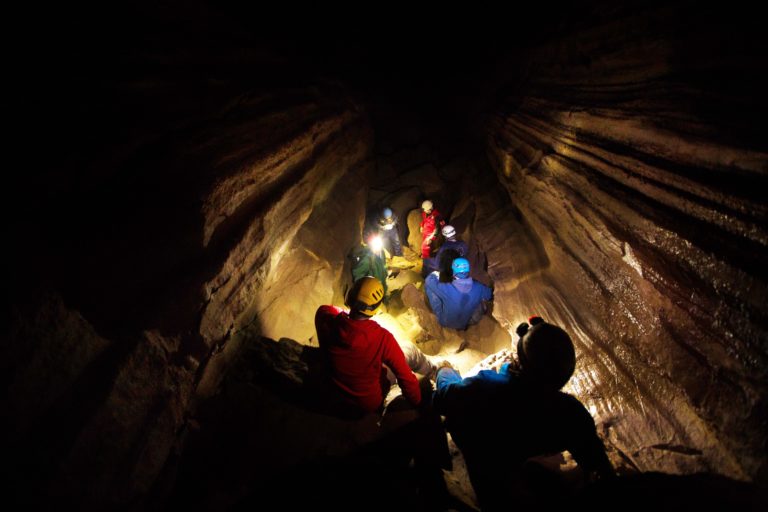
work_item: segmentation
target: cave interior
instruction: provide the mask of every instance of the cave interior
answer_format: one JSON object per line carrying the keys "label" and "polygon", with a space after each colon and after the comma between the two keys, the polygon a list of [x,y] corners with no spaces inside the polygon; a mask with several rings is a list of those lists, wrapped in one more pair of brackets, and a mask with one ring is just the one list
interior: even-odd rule
{"label": "cave interior", "polygon": [[[4,50],[9,71],[3,107],[12,130],[6,206],[11,237],[2,342],[5,478],[17,503],[30,507],[69,504],[81,509],[254,508],[277,502],[283,507],[307,506],[423,509],[410,474],[393,472],[385,459],[395,435],[382,436],[372,418],[352,421],[315,411],[307,397],[318,350],[313,314],[321,304],[342,305],[351,282],[349,251],[360,244],[363,228],[386,206],[398,214],[405,255],[389,260],[389,304],[375,320],[429,354],[446,358],[467,376],[514,353],[515,326],[535,313],[564,328],[574,340],[578,366],[565,390],[580,399],[593,417],[619,478],[614,483],[558,492],[544,482],[533,485],[543,505],[558,500],[676,508],[694,505],[764,510],[768,483],[768,251],[768,144],[761,126],[768,113],[768,43],[758,14],[745,6],[709,6],[691,1],[613,3],[598,1],[522,6],[512,17],[491,12],[383,13],[376,17],[320,9],[272,14],[250,4],[169,1],[93,11],[84,7],[10,14],[16,25]],[[425,300],[420,265],[419,204],[429,198],[469,244],[473,278],[494,288],[493,310],[464,332],[441,327]],[[444,478],[459,507],[478,507],[458,449],[451,443],[454,468]],[[540,462],[563,474],[576,470],[566,452]]]}

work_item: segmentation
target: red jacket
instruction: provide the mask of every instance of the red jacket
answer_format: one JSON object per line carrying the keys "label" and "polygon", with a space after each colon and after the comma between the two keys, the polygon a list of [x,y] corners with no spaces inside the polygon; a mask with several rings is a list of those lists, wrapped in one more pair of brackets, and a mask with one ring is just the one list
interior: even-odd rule
{"label": "red jacket", "polygon": [[402,350],[391,333],[372,320],[352,320],[344,310],[331,306],[322,306],[316,311],[315,324],[321,349],[329,355],[332,380],[354,404],[364,410],[374,412],[380,407],[385,397],[384,390],[388,388],[386,377],[386,370],[382,367],[382,363],[386,364],[394,373],[405,397],[414,405],[419,405],[421,397],[417,379],[407,364]]}
{"label": "red jacket", "polygon": [[434,208],[428,216],[422,209],[422,220],[420,224],[422,231],[421,230],[422,239],[426,239],[430,235],[435,232],[439,225],[441,227],[446,224],[440,213]]}

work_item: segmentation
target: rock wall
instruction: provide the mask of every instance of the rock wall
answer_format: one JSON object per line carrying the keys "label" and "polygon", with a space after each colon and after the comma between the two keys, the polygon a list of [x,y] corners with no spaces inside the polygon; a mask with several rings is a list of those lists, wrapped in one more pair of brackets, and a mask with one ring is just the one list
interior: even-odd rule
{"label": "rock wall", "polygon": [[763,92],[768,84],[765,44],[756,25],[740,15],[710,12],[684,2],[676,6],[625,12],[538,48],[523,64],[525,72],[508,85],[487,126],[487,154],[513,204],[530,227],[535,239],[514,238],[531,250],[529,256],[488,267],[497,285],[497,314],[510,320],[522,316],[521,307],[563,324],[576,338],[580,366],[571,387],[588,405],[629,467],[676,472],[712,471],[737,478],[767,482],[768,320],[765,307],[768,292],[764,269],[768,262],[765,190],[768,154],[761,127],[767,108]]}
{"label": "rock wall", "polygon": [[[4,430],[12,481],[21,500],[44,506],[49,498],[87,508],[123,507],[146,500],[179,440],[196,397],[214,391],[238,343],[230,343],[241,328],[277,336],[293,336],[308,343],[314,308],[341,296],[341,271],[349,245],[356,242],[364,213],[368,161],[372,136],[366,113],[337,85],[326,81],[271,88],[240,80],[211,88],[195,110],[175,110],[179,104],[196,105],[195,79],[176,74],[178,97],[170,99],[168,91],[174,88],[161,80],[111,85],[109,104],[121,112],[105,129],[113,129],[116,138],[58,162],[58,167],[36,169],[35,177],[14,183],[16,197],[31,197],[13,225],[15,278],[11,280],[12,309],[2,349],[5,390],[2,406],[10,415]],[[32,194],[35,184],[58,173],[70,173],[71,182],[40,197]],[[134,129],[127,134],[119,130],[130,123]],[[95,129],[75,124],[73,131]],[[73,141],[84,133],[68,134]]]}

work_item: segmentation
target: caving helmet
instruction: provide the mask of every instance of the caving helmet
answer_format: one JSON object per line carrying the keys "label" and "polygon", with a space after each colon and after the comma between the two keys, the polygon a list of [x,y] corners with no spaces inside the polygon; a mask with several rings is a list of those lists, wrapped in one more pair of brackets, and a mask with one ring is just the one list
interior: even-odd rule
{"label": "caving helmet", "polygon": [[393,216],[393,212],[389,207],[387,207],[382,210],[383,218],[387,219],[392,217]]}
{"label": "caving helmet", "polygon": [[470,265],[469,261],[465,258],[460,257],[453,260],[451,267],[453,274],[454,278],[465,278],[469,276],[470,269]]}
{"label": "caving helmet", "polygon": [[575,367],[575,351],[571,338],[562,328],[546,322],[538,316],[530,318],[531,327],[521,330],[518,326],[518,334],[524,333],[519,339],[517,347],[518,358],[522,372],[528,377],[535,381],[538,387],[544,390],[557,391],[565,385],[573,374]]}
{"label": "caving helmet", "polygon": [[384,291],[382,283],[377,279],[371,276],[365,276],[356,281],[347,294],[346,303],[354,312],[359,312],[369,317],[375,315],[378,311],[384,298]]}
{"label": "caving helmet", "polygon": [[442,234],[445,238],[449,239],[455,236],[456,232],[455,228],[451,225],[445,225],[442,229]]}
{"label": "caving helmet", "polygon": [[431,212],[434,206],[431,200],[426,200],[422,202],[421,208],[426,212]]}

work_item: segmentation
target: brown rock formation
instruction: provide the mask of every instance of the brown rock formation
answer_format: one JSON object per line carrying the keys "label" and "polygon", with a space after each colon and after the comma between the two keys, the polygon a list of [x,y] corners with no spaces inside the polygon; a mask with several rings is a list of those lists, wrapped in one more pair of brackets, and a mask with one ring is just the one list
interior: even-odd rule
{"label": "brown rock formation", "polygon": [[[15,262],[30,277],[41,253],[53,262],[44,273],[25,282],[29,306],[15,306],[3,359],[9,384],[4,408],[12,413],[7,436],[24,479],[44,496],[58,496],[76,503],[99,507],[128,503],[147,495],[160,473],[186,419],[194,395],[212,393],[236,344],[227,343],[242,326],[308,341],[313,332],[312,315],[316,304],[340,297],[346,247],[361,227],[371,130],[361,110],[333,86],[321,85],[277,92],[244,93],[232,101],[216,103],[196,121],[178,129],[169,136],[140,143],[125,150],[122,162],[110,164],[111,176],[100,180],[100,197],[87,197],[86,191],[70,190],[87,212],[62,210],[53,222],[67,227],[68,238],[36,240],[29,260]],[[314,289],[314,295],[293,296],[294,290]],[[37,294],[37,287],[58,289],[58,293]],[[114,195],[117,204],[102,200]]]}
{"label": "brown rock formation", "polygon": [[[504,187],[536,237],[530,251],[547,257],[489,270],[497,283],[497,314],[509,320],[520,316],[519,304],[564,325],[578,340],[580,365],[572,389],[585,397],[623,456],[640,469],[678,472],[713,471],[737,478],[766,480],[766,390],[768,359],[766,344],[766,207],[761,193],[768,169],[768,157],[754,111],[765,108],[765,99],[754,95],[756,85],[766,83],[765,67],[746,76],[747,68],[762,66],[745,51],[750,26],[705,24],[696,13],[672,7],[622,18],[565,38],[530,55],[524,86],[492,118],[488,131],[488,153]],[[740,35],[724,45],[723,33],[730,30]],[[680,20],[690,15],[685,30]]]}
{"label": "brown rock formation", "polygon": [[[564,31],[546,30],[551,43],[499,69],[520,71],[505,88],[479,77],[481,87],[450,93],[432,87],[450,71],[462,74],[461,86],[474,78],[452,65],[455,53],[444,52],[417,97],[436,105],[428,114],[430,131],[466,129],[429,117],[484,91],[498,99],[481,134],[490,166],[456,142],[465,135],[422,137],[410,108],[383,86],[363,102],[334,80],[308,78],[327,62],[280,58],[280,44],[248,49],[228,20],[217,32],[207,15],[187,14],[195,28],[214,32],[189,45],[171,1],[154,29],[135,35],[133,26],[92,52],[49,44],[45,54],[28,58],[44,70],[20,97],[23,162],[8,190],[12,270],[5,291],[12,306],[3,318],[1,406],[10,476],[18,494],[34,506],[71,503],[80,508],[139,508],[171,489],[188,434],[202,442],[194,454],[207,472],[208,455],[217,454],[216,465],[237,451],[236,478],[215,489],[235,490],[232,496],[205,496],[211,509],[235,503],[271,466],[240,475],[254,459],[312,465],[312,455],[348,453],[347,424],[300,410],[262,381],[272,360],[287,359],[286,367],[305,372],[302,347],[314,343],[312,317],[317,304],[341,301],[349,270],[344,256],[357,241],[367,209],[389,204],[401,216],[403,243],[418,249],[418,204],[426,196],[450,217],[461,237],[470,243],[474,277],[496,287],[493,315],[469,332],[475,338],[456,359],[468,367],[508,342],[515,325],[534,312],[564,326],[575,337],[580,362],[570,387],[590,408],[623,471],[708,472],[766,483],[768,375],[765,268],[767,233],[764,193],[768,159],[762,126],[768,89],[762,29],[679,3],[674,7],[600,9],[583,13]],[[404,270],[398,280],[410,284],[393,301],[417,323],[430,352],[461,349],[466,339],[434,322],[416,286],[419,276]],[[386,140],[366,110],[387,113],[399,140]],[[436,50],[416,51],[409,73],[423,69]],[[237,435],[252,427],[251,443],[241,449]],[[311,44],[294,46],[316,58],[323,52]],[[200,406],[211,424],[189,418]],[[226,437],[229,452],[217,453],[218,436]]]}

